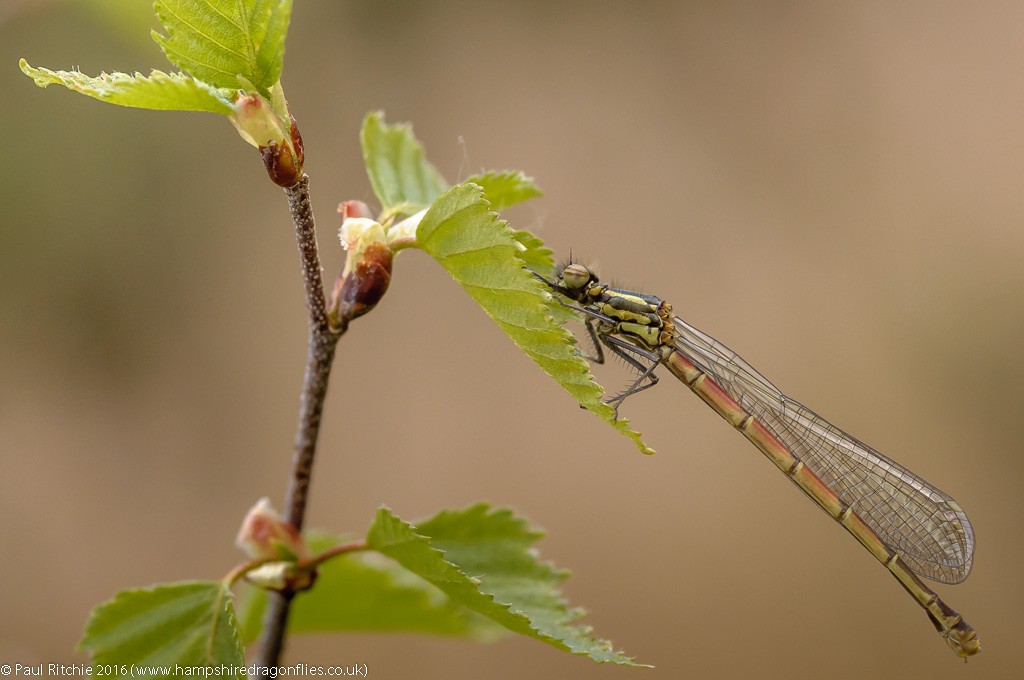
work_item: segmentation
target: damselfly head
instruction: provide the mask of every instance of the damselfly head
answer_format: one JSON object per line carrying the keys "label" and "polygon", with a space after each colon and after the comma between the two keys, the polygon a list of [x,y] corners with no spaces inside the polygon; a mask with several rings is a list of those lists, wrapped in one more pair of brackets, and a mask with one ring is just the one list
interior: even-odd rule
{"label": "damselfly head", "polygon": [[583,289],[589,285],[598,281],[598,277],[585,266],[578,263],[570,263],[563,268],[559,275],[560,282],[565,289],[572,291],[577,291]]}

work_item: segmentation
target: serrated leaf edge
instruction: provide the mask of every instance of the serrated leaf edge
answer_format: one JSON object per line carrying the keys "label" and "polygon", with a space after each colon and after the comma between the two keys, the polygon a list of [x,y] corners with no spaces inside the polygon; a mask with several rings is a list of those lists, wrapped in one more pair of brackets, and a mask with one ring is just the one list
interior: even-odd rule
{"label": "serrated leaf edge", "polygon": [[[419,222],[416,239],[419,246],[441,264],[464,290],[479,289],[512,293],[527,292],[536,296],[538,308],[534,310],[543,315],[550,327],[540,330],[520,324],[512,324],[497,316],[474,296],[487,315],[492,318],[525,354],[587,409],[632,441],[642,453],[649,455],[656,452],[643,442],[641,433],[634,431],[626,419],[616,420],[614,410],[602,401],[605,392],[591,373],[589,363],[575,352],[576,340],[572,333],[556,323],[550,309],[553,297],[544,285],[534,277],[518,254],[519,242],[513,229],[490,206],[484,187],[473,183],[462,183],[452,187],[437,199]],[[520,263],[523,285],[518,287],[479,286],[456,277],[455,272],[444,263],[450,258],[466,253],[481,252],[494,247],[509,247],[513,257]],[[429,242],[443,222],[454,219],[462,212],[480,207],[485,210],[489,224],[502,233],[506,242],[453,252],[430,248]],[[523,345],[504,327],[506,323],[536,337],[540,345],[540,335],[550,332],[557,334],[567,349],[563,358],[537,353]],[[467,189],[475,194],[471,199],[440,218],[431,214],[444,198]],[[543,356],[549,362],[557,362],[562,370],[556,375],[536,359],[535,355]],[[429,236],[425,239],[421,233],[425,225],[432,227]],[[576,386],[577,391],[570,389],[570,385]],[[583,399],[578,390],[583,390]]]}
{"label": "serrated leaf edge", "polygon": [[140,594],[153,595],[162,589],[193,586],[217,587],[217,595],[213,604],[211,623],[206,639],[205,652],[206,660],[212,661],[214,654],[213,647],[215,643],[217,627],[223,616],[227,617],[233,645],[239,658],[244,658],[244,646],[241,641],[239,627],[233,613],[233,597],[230,589],[223,582],[198,580],[187,580],[175,582],[155,584],[150,586],[123,589],[117,592],[109,599],[95,606],[91,611],[86,623],[82,637],[75,645],[76,650],[88,652],[92,657],[94,649],[85,642],[95,633],[94,628],[110,608],[120,605],[124,600]]}
{"label": "serrated leaf edge", "polygon": [[[416,526],[395,515],[387,506],[382,506],[378,511],[374,527],[381,516],[399,523],[413,535],[415,540],[422,543],[446,565],[452,569],[480,595],[493,604],[506,611],[533,633],[532,637],[576,656],[586,656],[599,663],[616,663],[611,660],[596,659],[587,651],[573,649],[561,640],[542,631],[524,612],[514,609],[514,604],[498,601],[494,595],[480,589],[481,581],[469,575],[458,565],[447,560],[445,551],[433,546],[430,537],[417,533]],[[593,626],[573,626],[578,633],[591,639],[598,644],[606,647],[636,667],[651,667],[644,664],[637,664],[634,658],[615,651],[609,640],[589,637]],[[578,617],[574,615],[580,608],[570,608],[559,591],[558,598],[567,613],[566,624]],[[551,572],[562,580],[569,575],[569,571],[553,568]],[[487,613],[469,605],[463,604],[484,616],[491,618]],[[500,621],[494,621],[515,633],[522,633]],[[510,510],[508,511],[517,521],[526,522]],[[368,533],[367,539],[371,546],[385,554],[381,549],[373,546]],[[484,502],[470,507],[471,509],[483,506],[488,507]],[[538,564],[549,565],[546,561]]]}
{"label": "serrated leaf edge", "polygon": [[[53,85],[59,85],[67,89],[104,102],[134,108],[153,110],[181,110],[204,111],[229,115],[233,112],[231,101],[237,91],[224,88],[218,88],[180,72],[169,73],[153,68],[148,76],[139,72],[129,73],[115,71],[110,73],[103,71],[97,76],[90,76],[76,70],[67,71],[31,66],[23,57],[18,64],[23,73],[33,79],[36,85],[43,88]],[[156,85],[161,88],[165,82],[172,86],[190,86],[209,96],[209,101],[220,103],[219,107],[191,108],[181,107],[159,108],[136,103],[112,101],[116,97],[126,95],[130,90],[115,90],[121,87]],[[111,89],[104,89],[104,84]]]}

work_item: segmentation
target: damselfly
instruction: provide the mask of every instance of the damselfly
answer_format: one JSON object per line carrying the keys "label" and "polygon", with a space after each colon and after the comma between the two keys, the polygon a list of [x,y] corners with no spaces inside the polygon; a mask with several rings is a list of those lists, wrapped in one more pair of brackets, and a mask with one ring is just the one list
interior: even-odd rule
{"label": "damselfly", "polygon": [[955,585],[966,579],[971,569],[975,542],[972,526],[960,505],[948,495],[785,395],[728,347],[673,315],[671,304],[656,297],[606,286],[587,267],[574,263],[563,267],[554,282],[538,275],[553,291],[573,302],[563,304],[580,313],[596,349],[595,362],[604,363],[603,345],[640,372],[631,385],[608,401],[617,411],[624,399],[659,382],[654,368],[663,365],[750,441],[889,570],[923,608],[948,645],[963,659],[980,651],[980,643],[973,628],[917,577]]}

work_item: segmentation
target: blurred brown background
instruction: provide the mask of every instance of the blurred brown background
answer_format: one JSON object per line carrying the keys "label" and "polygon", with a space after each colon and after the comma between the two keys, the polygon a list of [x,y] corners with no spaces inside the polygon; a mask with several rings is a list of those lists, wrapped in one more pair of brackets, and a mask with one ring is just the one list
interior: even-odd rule
{"label": "blurred brown background", "polygon": [[[605,277],[670,298],[680,315],[731,345],[788,392],[954,495],[970,513],[979,539],[975,570],[966,584],[937,590],[980,631],[985,652],[963,669],[897,582],[732,430],[673,380],[628,402],[624,411],[660,455],[647,459],[552,385],[426,255],[402,253],[388,298],[343,339],[329,399],[308,524],[360,533],[383,502],[410,519],[483,499],[513,506],[548,531],[541,554],[575,571],[565,590],[599,633],[657,669],[643,676],[712,678],[1019,677],[1024,629],[1021,390],[1024,379],[1024,11],[1019,3],[822,3],[296,2],[283,83],[304,135],[325,267],[331,279],[341,266],[334,207],[345,198],[372,200],[357,144],[364,112],[384,108],[390,121],[412,121],[431,158],[451,181],[485,168],[522,168],[548,195],[509,214],[514,226],[534,229],[556,250],[598,264]],[[147,2],[6,2],[0,10],[2,166],[0,200],[0,662],[83,661],[73,650],[90,608],[123,587],[190,578],[219,578],[241,558],[231,543],[239,520],[257,498],[283,496],[305,349],[305,318],[293,236],[283,195],[267,181],[257,155],[220,117],[117,109],[57,88],[38,90],[15,62],[85,71],[169,68],[147,31],[156,25]],[[375,678],[625,678],[645,672],[597,665],[526,639],[486,646],[430,637],[353,635],[293,639],[288,660],[327,664],[366,663]],[[597,374],[613,389],[626,379],[614,366]]]}

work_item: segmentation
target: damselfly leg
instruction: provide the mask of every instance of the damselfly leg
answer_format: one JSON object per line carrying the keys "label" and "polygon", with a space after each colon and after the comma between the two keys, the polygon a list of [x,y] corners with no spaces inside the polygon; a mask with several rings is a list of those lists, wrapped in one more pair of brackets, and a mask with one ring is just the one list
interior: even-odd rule
{"label": "damselfly leg", "polygon": [[609,398],[604,402],[613,408],[617,420],[619,407],[627,397],[654,386],[660,381],[654,371],[661,361],[658,354],[648,351],[618,337],[621,321],[602,313],[590,305],[570,304],[560,298],[565,297],[575,300],[570,289],[564,285],[552,281],[534,272],[534,276],[558,293],[555,299],[562,306],[579,314],[595,352],[594,356],[582,351],[581,355],[588,360],[600,365],[606,363],[602,344],[637,372],[638,376],[631,384],[619,393]]}
{"label": "damselfly leg", "polygon": [[[598,332],[597,337],[609,350],[622,359],[639,373],[634,382],[618,394],[606,400],[605,403],[614,408],[616,420],[618,417],[618,410],[624,400],[630,396],[654,386],[659,382],[655,369],[660,363],[660,357],[656,354],[638,347],[612,334]],[[647,359],[646,365],[631,354]],[[583,314],[592,314],[585,308],[581,308]]]}
{"label": "damselfly leg", "polygon": [[641,374],[628,388],[608,401],[617,411],[624,399],[657,383],[654,369],[661,364],[742,434],[811,499],[863,545],[893,575],[925,611],[950,647],[964,659],[982,649],[974,629],[917,576],[952,584],[961,582],[970,574],[975,544],[973,529],[963,509],[953,498],[902,466],[833,425],[781,391],[727,346],[672,314],[672,306],[658,297],[602,285],[595,274],[580,264],[569,264],[560,270],[556,282],[537,276],[556,293],[560,303],[575,312],[587,327],[602,360],[602,344]]}

